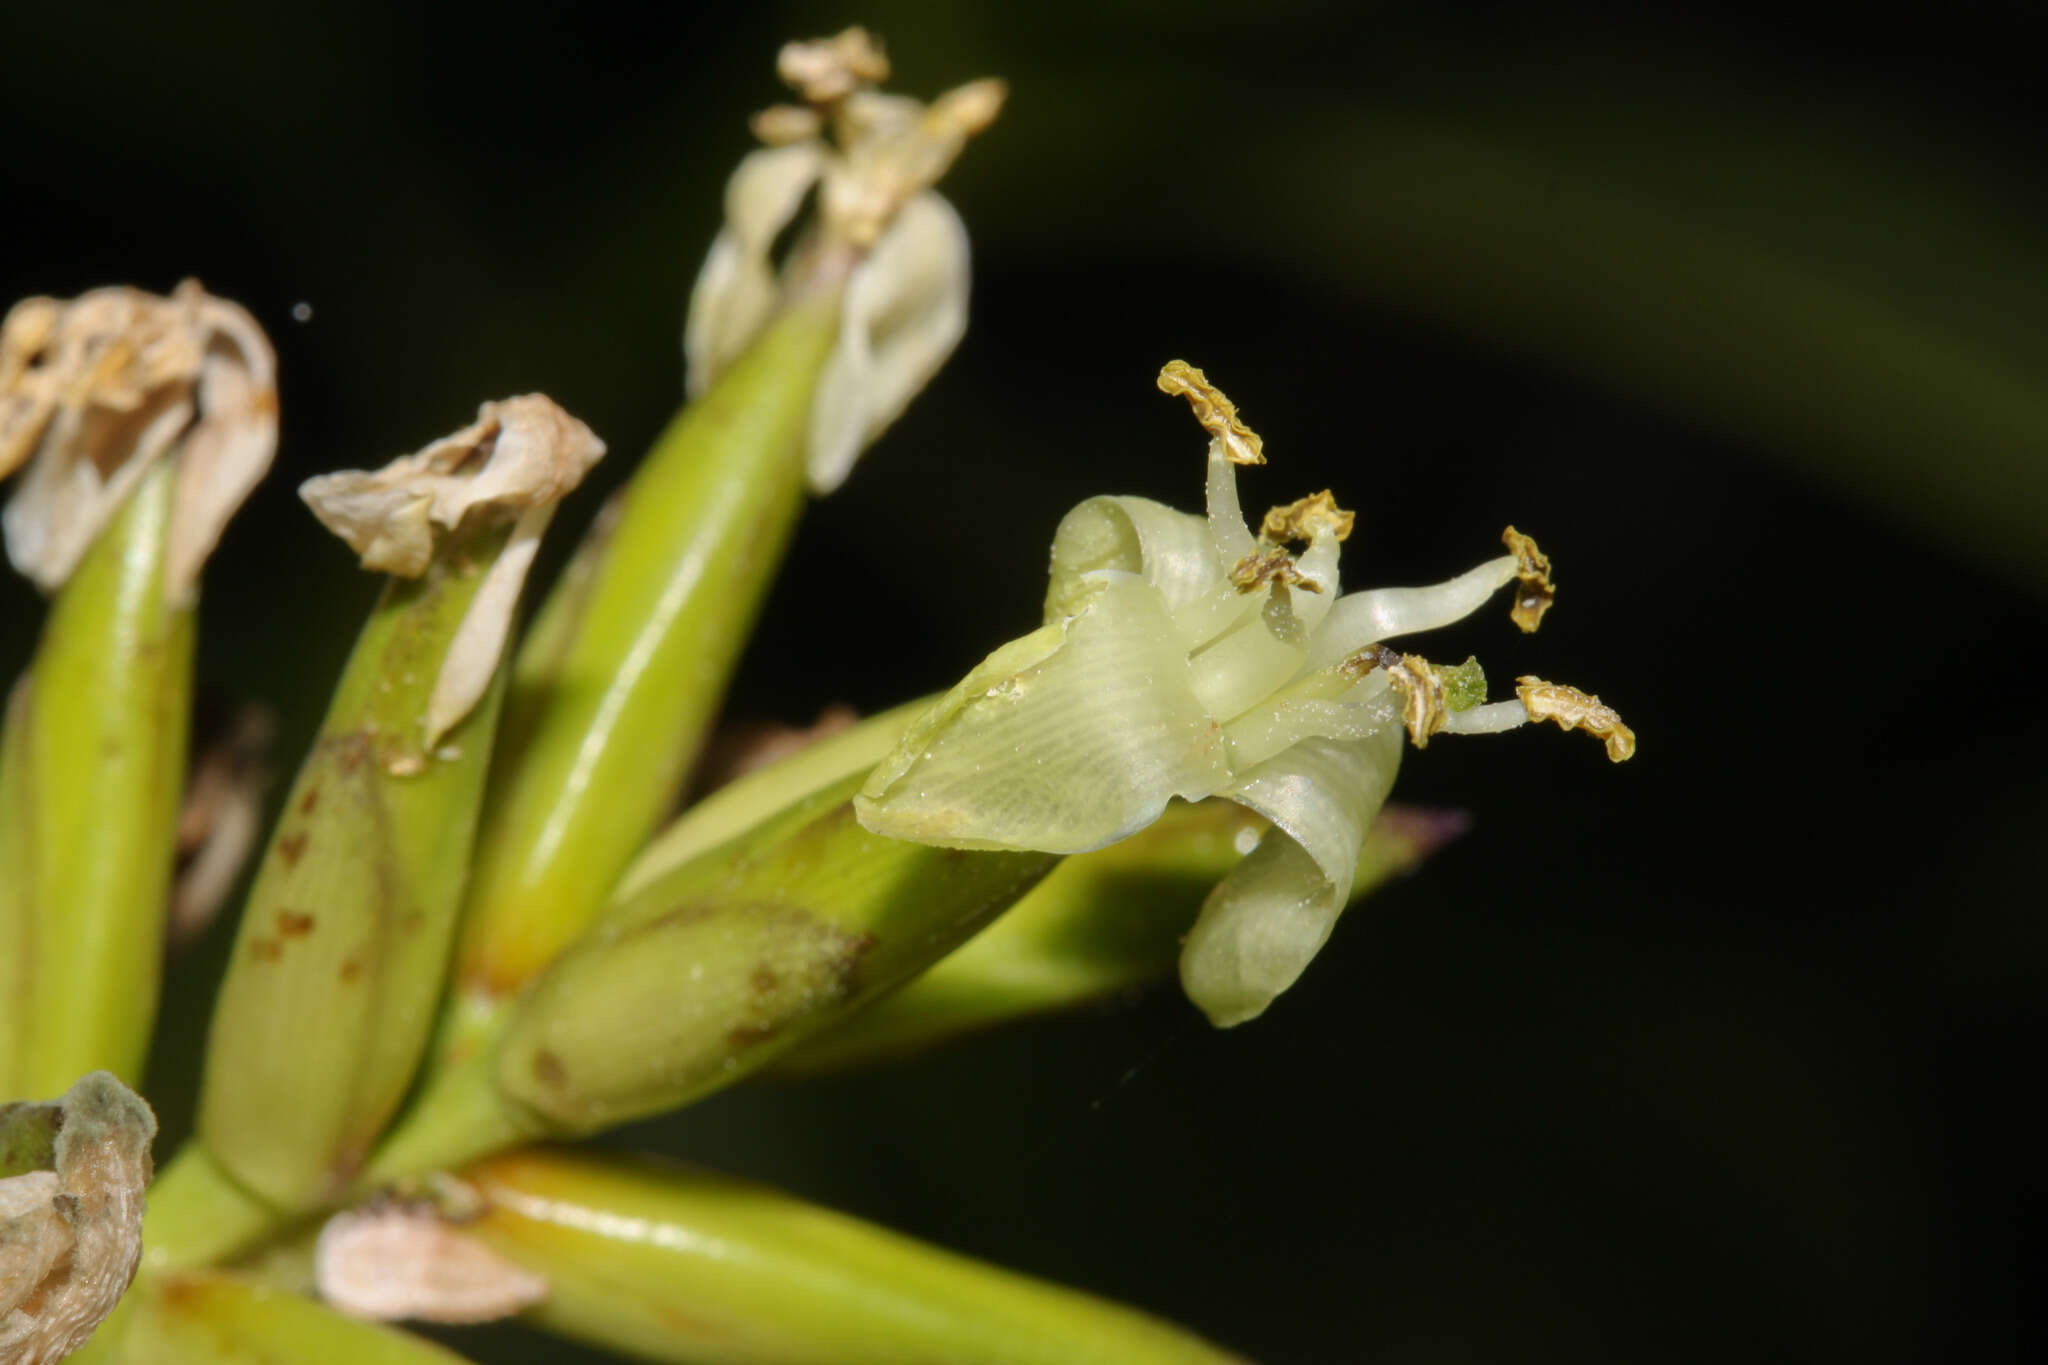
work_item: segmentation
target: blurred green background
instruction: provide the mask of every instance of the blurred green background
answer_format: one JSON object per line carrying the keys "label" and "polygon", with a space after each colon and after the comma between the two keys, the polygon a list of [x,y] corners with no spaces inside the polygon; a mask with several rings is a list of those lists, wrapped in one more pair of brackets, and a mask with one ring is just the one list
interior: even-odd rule
{"label": "blurred green background", "polygon": [[[1303,984],[1260,1022],[1215,1034],[1171,989],[857,1079],[745,1090],[610,1140],[697,1157],[954,1247],[1155,1309],[1268,1362],[2040,1359],[2048,1346],[2038,1120],[2026,1118],[2041,1034],[2048,467],[2048,202],[2039,168],[2040,7],[1522,6],[1071,3],[604,7],[511,0],[493,5],[6,6],[3,298],[197,277],[256,312],[280,348],[285,428],[277,472],[230,532],[208,579],[200,680],[218,696],[276,703],[289,767],[309,734],[373,588],[292,496],[309,473],[380,462],[467,421],[479,400],[544,389],[610,441],[615,483],[679,401],[681,307],[781,41],[864,20],[886,38],[907,91],[1005,74],[1014,103],[949,182],[978,252],[972,333],[936,385],[804,527],[731,701],[732,715],[804,721],[835,699],[873,708],[943,685],[1034,620],[1052,526],[1082,495],[1126,491],[1199,506],[1202,438],[1150,378],[1171,355],[1205,366],[1267,439],[1272,465],[1244,479],[1250,508],[1329,485],[1362,519],[1346,560],[1350,584],[1433,581],[1490,556],[1507,521],[1538,536],[1559,567],[1560,607],[1533,639],[1490,612],[1427,649],[1595,689],[1638,728],[1640,757],[1611,770],[1593,743],[1546,729],[1412,754],[1397,795],[1472,813],[1466,839],[1350,916]],[[225,924],[175,979],[152,1097],[179,1131]],[[38,606],[15,579],[0,588],[0,670],[26,660]],[[495,1332],[458,1338],[479,1359],[586,1359]]]}

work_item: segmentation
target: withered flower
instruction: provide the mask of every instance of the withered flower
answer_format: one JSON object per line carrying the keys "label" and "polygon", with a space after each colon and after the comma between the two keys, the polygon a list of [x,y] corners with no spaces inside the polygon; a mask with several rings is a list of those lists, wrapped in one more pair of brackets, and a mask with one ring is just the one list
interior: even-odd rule
{"label": "withered flower", "polygon": [[[841,484],[859,455],[902,411],[955,348],[966,327],[969,253],[965,226],[933,189],[970,137],[992,123],[1006,95],[1002,82],[982,79],[954,89],[930,103],[877,91],[890,67],[870,35],[857,27],[830,39],[785,45],[778,62],[780,74],[805,103],[771,108],[754,119],[754,131],[769,146],[746,157],[726,187],[726,225],[714,241],[693,288],[684,340],[691,392],[700,393],[739,356],[780,306],[811,291],[843,288],[839,340],[821,375],[811,414],[807,463],[811,485],[823,493]],[[817,215],[789,261],[779,268],[771,253],[815,187]]]}
{"label": "withered flower", "polygon": [[3,516],[8,555],[16,567],[48,592],[60,587],[146,471],[161,457],[178,459],[177,484],[165,566],[167,589],[173,604],[190,605],[200,570],[228,520],[265,473],[275,450],[278,423],[274,354],[262,330],[246,311],[186,280],[167,299],[122,286],[95,290],[69,302],[35,297],[17,304],[0,327],[0,478],[24,464],[28,471]]}
{"label": "withered flower", "polygon": [[107,1072],[94,1072],[82,1078],[56,1103],[0,1106],[0,1133],[38,1123],[51,1133],[49,1166],[0,1180],[0,1360],[12,1365],[52,1365],[82,1345],[125,1293],[140,1259],[143,1192],[152,1174],[151,1146],[157,1127],[149,1106]]}
{"label": "withered flower", "polygon": [[318,518],[356,551],[364,567],[408,578],[424,575],[445,538],[467,522],[493,518],[511,522],[512,532],[449,647],[424,721],[429,748],[469,712],[488,684],[504,646],[521,587],[553,510],[605,453],[604,442],[543,394],[483,403],[476,422],[376,471],[344,471],[308,479],[299,492]]}

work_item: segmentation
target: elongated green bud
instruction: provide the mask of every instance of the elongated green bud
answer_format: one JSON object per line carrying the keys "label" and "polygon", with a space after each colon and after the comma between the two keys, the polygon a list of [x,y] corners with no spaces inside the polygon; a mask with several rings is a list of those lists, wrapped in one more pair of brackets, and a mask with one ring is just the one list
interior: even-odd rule
{"label": "elongated green bud", "polygon": [[9,882],[11,975],[17,978],[10,1007],[15,1092],[54,1093],[84,1071],[104,1069],[138,1084],[155,1011],[188,729],[194,619],[167,599],[163,569],[177,470],[168,462],[149,471],[110,525],[88,549],[54,603],[30,672],[12,701],[4,785],[22,823],[1,837],[21,858],[0,873]]}
{"label": "elongated green bud", "polygon": [[309,1299],[216,1274],[190,1273],[145,1280],[135,1288],[133,1309],[122,1316],[119,1344],[103,1358],[107,1365],[150,1365],[171,1361],[178,1365],[262,1365],[287,1361],[294,1365],[460,1365],[464,1358],[430,1341],[381,1325],[355,1321]]}
{"label": "elongated green bud", "polygon": [[[785,1056],[775,1068],[783,1074],[811,1074],[882,1062],[989,1027],[1083,1005],[1170,977],[1204,900],[1266,833],[1266,821],[1230,802],[1170,806],[1159,821],[1131,838],[1097,852],[1070,857],[995,923],[909,984]],[[1354,903],[1385,881],[1411,870],[1463,827],[1457,815],[1390,806],[1382,811],[1360,850],[1349,900]]]}
{"label": "elongated green bud", "polygon": [[485,1211],[460,1230],[547,1281],[547,1296],[523,1316],[537,1326],[643,1359],[709,1365],[828,1360],[844,1365],[883,1365],[906,1361],[969,1361],[984,1365],[1217,1365],[1240,1359],[1185,1331],[1127,1308],[944,1251],[758,1185],[700,1171],[536,1149],[502,1156],[463,1173]]}
{"label": "elongated green bud", "polygon": [[801,506],[803,420],[817,373],[834,335],[836,309],[816,306],[787,315],[712,392],[685,410],[662,436],[626,491],[603,545],[537,619],[533,636],[543,644],[517,662],[507,723],[504,760],[482,832],[458,964],[459,989],[492,1000],[509,995],[544,966],[594,918],[629,861],[674,799],[748,632]]}
{"label": "elongated green bud", "polygon": [[557,1132],[586,1132],[684,1104],[724,1085],[939,960],[1035,885],[1059,860],[1038,853],[969,855],[874,836],[855,822],[849,803],[857,778],[814,794],[753,832],[643,887],[611,910],[516,1006],[496,1063],[500,1091],[548,1119]]}
{"label": "elongated green bud", "polygon": [[282,1209],[310,1208],[344,1189],[410,1085],[433,1022],[460,904],[503,683],[503,644],[518,586],[548,511],[603,450],[587,429],[542,397],[487,404],[478,424],[377,475],[331,475],[308,486],[307,499],[371,561],[419,576],[394,578],[357,642],[318,738],[296,779],[250,895],[211,1027],[199,1127],[207,1149],[232,1177]]}
{"label": "elongated green bud", "polygon": [[0,870],[0,957],[0,1096],[21,1093],[32,1004],[30,990],[34,977],[36,920],[33,911],[37,875],[35,871],[34,803],[27,761],[28,680],[11,688],[0,716]]}

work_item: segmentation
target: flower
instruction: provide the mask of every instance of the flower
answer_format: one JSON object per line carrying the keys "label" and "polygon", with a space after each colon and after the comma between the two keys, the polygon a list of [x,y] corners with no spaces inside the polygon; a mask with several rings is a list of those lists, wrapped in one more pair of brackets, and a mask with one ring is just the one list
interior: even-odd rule
{"label": "flower", "polygon": [[178,606],[192,605],[201,567],[231,516],[269,468],[279,429],[273,350],[261,329],[246,311],[187,280],[167,298],[124,287],[101,288],[67,302],[38,296],[18,303],[0,326],[0,478],[25,464],[28,471],[4,514],[6,546],[13,564],[48,592],[65,582],[96,538],[160,456],[179,460],[165,571],[170,598]]}
{"label": "flower", "polygon": [[[814,291],[842,289],[839,339],[820,377],[810,419],[807,458],[809,482],[821,494],[839,486],[860,454],[901,412],[944,362],[966,330],[969,255],[965,227],[949,204],[932,190],[971,137],[993,121],[1006,95],[1001,81],[977,80],[926,103],[873,89],[890,72],[885,56],[864,29],[852,28],[830,39],[785,45],[778,72],[806,103],[772,108],[756,116],[753,130],[769,146],[746,156],[726,187],[726,225],[714,241],[693,288],[684,338],[690,392],[699,395],[739,356],[780,306]],[[815,188],[817,218],[809,237],[779,272],[772,253]]]}
{"label": "flower", "polygon": [[319,520],[356,550],[363,567],[413,579],[425,574],[449,536],[469,522],[496,518],[512,525],[510,541],[496,559],[448,648],[424,722],[429,749],[471,711],[485,690],[503,652],[523,582],[558,502],[576,487],[606,451],[602,439],[544,395],[532,394],[480,405],[478,421],[376,471],[341,471],[307,479],[299,492]]}
{"label": "flower", "polygon": [[1475,662],[1443,669],[1382,642],[1460,621],[1506,584],[1517,583],[1513,619],[1532,631],[1554,595],[1542,551],[1512,527],[1502,537],[1511,552],[1438,585],[1339,594],[1338,551],[1355,522],[1325,491],[1267,513],[1254,537],[1240,513],[1234,467],[1264,462],[1262,443],[1199,370],[1175,360],[1160,372],[1160,389],[1186,396],[1210,436],[1206,517],[1134,497],[1093,497],[1068,513],[1055,535],[1043,627],[998,649],[914,723],[866,782],[854,808],[871,832],[945,846],[1079,853],[1125,838],[1154,821],[1171,799],[1228,798],[1268,818],[1273,827],[1208,898],[1184,947],[1180,971],[1187,994],[1220,1027],[1255,1017],[1302,972],[1327,938],[1348,897],[1360,846],[1395,777],[1404,732],[1418,749],[1435,733],[1488,733],[1543,718],[1596,733],[1617,762],[1633,753],[1633,734],[1596,698],[1534,678],[1522,678],[1516,699],[1484,705],[1485,681]]}

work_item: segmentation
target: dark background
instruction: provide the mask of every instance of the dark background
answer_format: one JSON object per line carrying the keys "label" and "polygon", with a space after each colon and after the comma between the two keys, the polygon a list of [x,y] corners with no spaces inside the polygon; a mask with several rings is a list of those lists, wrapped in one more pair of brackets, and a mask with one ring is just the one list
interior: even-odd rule
{"label": "dark background", "polygon": [[[620,479],[678,402],[681,308],[781,40],[864,20],[887,38],[906,91],[1006,74],[1014,104],[948,182],[977,248],[973,331],[934,387],[805,526],[733,692],[732,713],[803,721],[834,699],[872,708],[943,685],[1034,621],[1051,527],[1082,495],[1126,491],[1199,506],[1202,437],[1150,379],[1170,355],[1205,366],[1267,439],[1272,465],[1244,480],[1253,509],[1328,485],[1362,516],[1347,583],[1431,582],[1490,556],[1507,521],[1537,535],[1559,566],[1560,606],[1530,640],[1491,610],[1427,648],[1596,689],[1636,725],[1642,752],[1617,770],[1584,737],[1529,731],[1411,754],[1398,795],[1472,813],[1470,835],[1352,913],[1302,984],[1258,1023],[1217,1034],[1170,990],[855,1079],[735,1092],[623,1141],[659,1144],[978,1255],[1144,1305],[1269,1362],[2042,1358],[2039,1077],[2048,446],[2048,225],[2035,112],[2048,19],[2036,6],[1755,8],[1083,3],[609,8],[517,0],[484,5],[6,6],[0,298],[197,277],[256,312],[280,348],[285,425],[277,472],[231,531],[208,576],[201,684],[282,708],[286,764],[307,739],[372,587],[292,497],[306,474],[379,462],[466,422],[481,399],[545,389],[612,443],[597,484]],[[215,950],[180,968],[151,1096],[181,1125]],[[0,670],[17,670],[34,640],[34,595],[0,586]],[[517,1359],[514,1333],[461,1338],[479,1358]]]}

